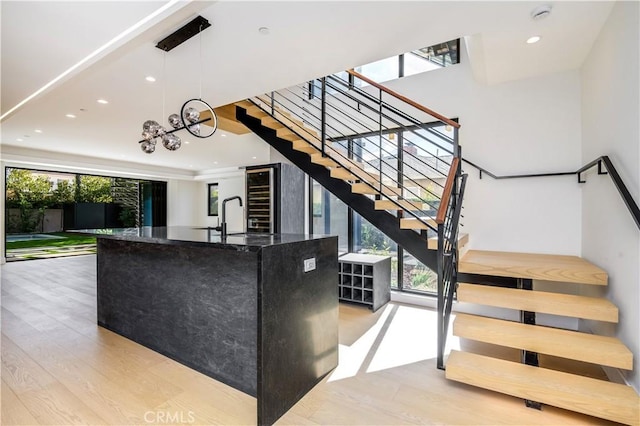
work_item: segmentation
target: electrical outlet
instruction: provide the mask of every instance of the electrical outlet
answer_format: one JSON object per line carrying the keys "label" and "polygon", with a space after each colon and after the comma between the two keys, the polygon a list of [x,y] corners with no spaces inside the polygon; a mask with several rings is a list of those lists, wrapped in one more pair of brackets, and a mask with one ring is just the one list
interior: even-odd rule
{"label": "electrical outlet", "polygon": [[315,256],[314,258],[306,259],[304,261],[304,273],[312,271],[316,269],[316,261]]}

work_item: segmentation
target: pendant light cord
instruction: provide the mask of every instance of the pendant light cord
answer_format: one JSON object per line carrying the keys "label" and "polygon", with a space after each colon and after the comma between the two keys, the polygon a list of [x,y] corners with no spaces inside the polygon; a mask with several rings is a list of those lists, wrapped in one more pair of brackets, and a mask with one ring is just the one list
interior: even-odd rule
{"label": "pendant light cord", "polygon": [[200,80],[199,95],[199,99],[202,100],[202,77],[203,71],[202,40],[202,24],[199,28],[199,45],[200,65]]}
{"label": "pendant light cord", "polygon": [[165,115],[165,111],[166,91],[166,51],[164,51],[163,54],[163,67],[162,74],[163,88],[162,109],[162,116],[164,120]]}

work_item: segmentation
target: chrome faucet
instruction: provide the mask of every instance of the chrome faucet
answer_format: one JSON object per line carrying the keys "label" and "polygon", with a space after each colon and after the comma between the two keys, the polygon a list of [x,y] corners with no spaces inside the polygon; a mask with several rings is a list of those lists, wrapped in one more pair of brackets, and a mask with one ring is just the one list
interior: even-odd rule
{"label": "chrome faucet", "polygon": [[226,211],[226,203],[235,199],[237,199],[239,203],[239,206],[242,207],[242,200],[240,196],[234,196],[223,200],[222,205],[222,216],[220,225],[214,228],[216,231],[220,231],[221,235],[221,237],[225,237],[227,234]]}

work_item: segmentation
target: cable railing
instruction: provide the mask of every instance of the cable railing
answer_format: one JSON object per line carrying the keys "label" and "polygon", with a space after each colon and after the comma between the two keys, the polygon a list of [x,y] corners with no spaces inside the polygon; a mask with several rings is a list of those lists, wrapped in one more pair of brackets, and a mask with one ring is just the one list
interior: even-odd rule
{"label": "cable railing", "polygon": [[[393,185],[387,193],[403,198],[409,197],[421,204],[429,206],[430,210],[422,210],[421,214],[428,215],[439,206],[432,201],[440,196],[431,188],[443,188],[442,184],[430,177],[425,180],[429,183],[425,186],[407,172],[412,171],[413,175],[422,177],[423,172],[416,165],[431,169],[439,175],[445,176],[441,170],[418,156],[406,151],[402,153],[415,159],[414,164],[406,162],[400,167],[393,171],[385,170],[392,168],[392,163],[400,160],[397,154],[390,151],[384,147],[385,142],[391,144],[391,140],[382,133],[377,147],[378,153],[366,148],[366,144],[361,141],[355,141],[355,145],[359,147],[355,152],[351,152],[350,161],[354,157],[364,165],[363,170],[370,172],[360,177],[365,184],[372,180],[377,181],[378,189],[382,189],[383,185]],[[281,114],[280,109],[284,109],[289,117],[294,117],[303,122],[301,127],[298,123],[293,130],[302,137],[306,139],[310,137],[319,142],[321,138],[318,134],[322,126],[319,122],[324,118],[325,137],[338,141],[349,137],[346,133],[352,135],[363,131],[356,129],[344,119],[337,118],[338,114],[349,119],[361,126],[369,132],[374,130],[355,117],[362,117],[371,121],[371,116],[363,115],[345,114],[345,109],[327,102],[325,97],[325,115],[319,117],[310,110],[323,110],[315,102],[307,102],[303,95],[308,94],[304,87],[296,87],[273,93],[267,97],[257,97],[267,110],[272,110],[274,115]],[[397,129],[397,124],[407,127],[403,123],[390,117],[393,121],[394,127],[383,126],[382,130]],[[336,86],[335,93],[329,94],[340,102],[346,103],[335,94],[341,89]],[[438,158],[434,164],[447,165],[446,159]],[[337,150],[332,151],[347,160],[347,156]],[[371,176],[371,170],[377,169],[377,176]],[[365,154],[370,155],[374,160],[367,160]],[[453,147],[442,151],[453,152]],[[363,105],[362,100],[358,100],[358,105]],[[397,171],[404,168],[403,174]],[[422,221],[421,216],[413,215]],[[330,106],[333,115],[326,106]],[[316,130],[310,133],[309,128]],[[306,101],[303,106],[300,101]],[[340,127],[334,124],[340,122]],[[352,110],[354,105],[349,105]],[[429,143],[433,141],[426,139]],[[416,192],[413,188],[421,192]],[[434,227],[430,226],[435,231]]]}
{"label": "cable railing", "polygon": [[[397,196],[406,198],[406,195],[410,195],[420,200],[423,195],[407,187],[403,188],[399,186],[395,189],[392,187],[388,187],[385,183],[389,182],[396,183],[395,178],[383,169],[378,175],[373,175],[360,165],[353,162],[353,158],[337,149],[327,146],[324,153],[333,154],[332,160],[337,162],[341,166],[348,170],[362,182],[374,189],[380,189],[383,185],[391,191],[386,191],[388,195]],[[318,135],[310,133],[308,127],[302,130],[300,124],[294,123],[279,111],[278,105],[283,109],[284,103],[278,100],[275,92],[268,102],[274,104],[274,114],[280,114],[284,125],[299,136],[305,139],[320,151],[322,148],[309,139],[313,139],[319,141]],[[413,211],[408,211],[409,214],[421,220],[424,218],[414,213],[417,211],[427,215],[428,211],[417,209]],[[267,103],[266,99],[259,97],[255,97],[258,105]],[[428,202],[428,200],[423,200],[419,203],[426,204],[434,209],[438,207]],[[426,190],[420,183],[409,177],[406,178],[413,181],[416,186]],[[372,170],[376,166],[369,161],[365,161],[361,165],[369,165]],[[379,186],[374,185],[375,182],[379,182]],[[288,109],[286,113],[291,114]],[[292,114],[299,117],[299,114]],[[383,180],[386,176],[387,180]],[[434,232],[436,228],[432,228]],[[396,204],[401,207],[399,203]]]}
{"label": "cable railing", "polygon": [[[292,127],[285,119],[285,125],[305,139],[311,138],[320,143],[320,151],[325,155],[327,143],[350,139],[355,149],[348,156],[336,149],[331,152],[347,160],[355,160],[361,163],[364,175],[358,175],[358,170],[352,170],[354,175],[375,189],[382,190],[387,185],[387,195],[397,196],[401,199],[408,198],[423,206],[429,206],[428,210],[418,210],[422,216],[408,213],[424,222],[424,216],[430,216],[439,205],[434,201],[440,197],[439,191],[444,185],[437,180],[446,176],[442,169],[448,165],[447,157],[423,156],[416,155],[402,147],[405,160],[401,160],[398,155],[384,146],[396,144],[385,136],[385,132],[401,128],[415,133],[429,144],[446,153],[451,153],[456,149],[453,143],[448,149],[415,131],[422,128],[414,123],[421,123],[413,118],[410,122],[404,122],[399,118],[391,116],[398,109],[379,99],[377,111],[382,112],[379,116],[377,133],[373,126],[377,122],[371,114],[377,110],[366,101],[371,99],[371,95],[356,87],[346,91],[330,83],[332,91],[328,93],[326,79],[322,79],[324,86],[321,106],[309,98],[310,90],[303,86],[299,86],[272,93],[268,98],[263,97],[259,98],[267,110],[277,115],[283,108],[287,115],[302,121],[302,126],[298,124]],[[354,135],[366,132],[378,135],[377,153],[367,147],[371,144],[371,140],[354,139]],[[424,176],[426,169],[432,170],[431,176]],[[328,77],[335,81],[345,82],[335,77]],[[364,94],[364,98],[356,98],[355,94]],[[434,227],[427,222],[427,226],[435,231]],[[406,117],[407,113],[401,112],[402,117]],[[393,162],[402,163],[394,167]],[[323,128],[325,139],[321,138]],[[370,114],[363,113],[362,107]],[[352,105],[345,101],[352,100]]]}

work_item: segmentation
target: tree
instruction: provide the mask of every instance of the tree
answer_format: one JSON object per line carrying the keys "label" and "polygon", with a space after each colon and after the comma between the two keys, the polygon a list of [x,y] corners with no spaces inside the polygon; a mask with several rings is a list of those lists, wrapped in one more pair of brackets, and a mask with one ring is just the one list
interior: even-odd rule
{"label": "tree", "polygon": [[111,193],[111,178],[96,176],[91,176],[83,175],[80,177],[79,196],[78,202],[102,202],[109,203],[113,201]]}
{"label": "tree", "polygon": [[6,180],[6,208],[19,208],[19,215],[16,223],[11,224],[21,232],[32,232],[36,230],[44,215],[44,211],[51,201],[50,193],[52,184],[48,177],[41,175],[35,175],[30,170],[16,169],[7,169],[8,173]]}
{"label": "tree", "polygon": [[67,203],[73,203],[75,200],[75,183],[70,181],[59,181],[56,188],[52,191],[51,198],[51,205],[61,205]]}

